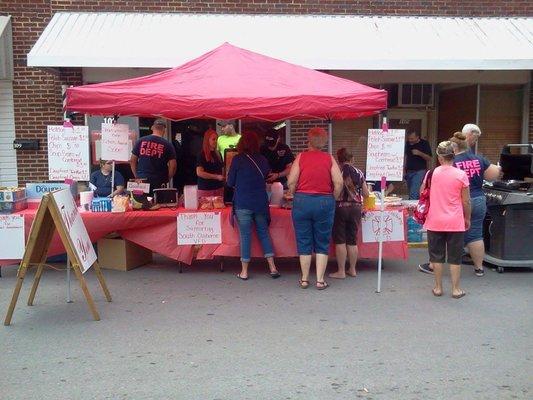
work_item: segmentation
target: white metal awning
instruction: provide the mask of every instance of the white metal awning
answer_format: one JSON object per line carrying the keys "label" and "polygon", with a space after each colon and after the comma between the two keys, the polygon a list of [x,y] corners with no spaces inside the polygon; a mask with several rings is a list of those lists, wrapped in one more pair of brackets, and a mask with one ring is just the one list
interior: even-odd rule
{"label": "white metal awning", "polygon": [[44,67],[129,67],[166,68],[178,66],[226,42],[250,50],[310,68],[329,70],[522,70],[533,69],[533,18],[461,18],[437,17],[283,15],[188,14],[166,13],[56,13],[28,55],[28,65]]}

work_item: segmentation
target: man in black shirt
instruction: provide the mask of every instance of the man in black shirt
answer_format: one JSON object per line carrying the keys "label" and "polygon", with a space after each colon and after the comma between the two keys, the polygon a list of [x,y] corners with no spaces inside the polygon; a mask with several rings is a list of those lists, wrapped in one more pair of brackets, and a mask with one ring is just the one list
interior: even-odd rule
{"label": "man in black shirt", "polygon": [[162,119],[157,119],[153,124],[151,128],[152,134],[141,138],[137,141],[132,151],[132,155],[130,161],[130,165],[135,178],[138,179],[145,179],[150,185],[150,194],[155,189],[160,188],[171,180],[176,171],[177,167],[175,150],[173,146],[168,140],[163,137],[166,135],[166,121]]}
{"label": "man in black shirt", "polygon": [[419,199],[421,185],[427,170],[428,163],[431,162],[432,155],[431,148],[428,142],[420,137],[420,133],[412,131],[407,136],[407,141],[405,147],[405,177],[409,191],[409,199]]}
{"label": "man in black shirt", "polygon": [[261,147],[261,153],[268,161],[272,172],[267,176],[267,182],[271,183],[276,182],[282,183],[285,189],[287,186],[287,175],[289,174],[292,163],[295,159],[290,148],[285,144],[281,143],[278,132],[273,130],[266,134],[264,143]]}

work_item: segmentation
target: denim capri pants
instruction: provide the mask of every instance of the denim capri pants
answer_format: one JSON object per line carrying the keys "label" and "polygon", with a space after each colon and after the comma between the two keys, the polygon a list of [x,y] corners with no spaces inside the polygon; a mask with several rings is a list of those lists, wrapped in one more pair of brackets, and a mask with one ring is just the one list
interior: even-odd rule
{"label": "denim capri pants", "polygon": [[297,245],[297,250],[299,255],[311,255],[313,252],[319,254],[329,254],[329,249],[335,212],[335,201],[333,195],[316,195],[312,194],[296,193],[293,202],[292,217],[295,233]]}
{"label": "denim capri pants", "polygon": [[465,232],[464,239],[464,244],[466,245],[473,242],[483,240],[483,223],[487,210],[485,194],[477,197],[471,198],[471,225],[469,230]]}

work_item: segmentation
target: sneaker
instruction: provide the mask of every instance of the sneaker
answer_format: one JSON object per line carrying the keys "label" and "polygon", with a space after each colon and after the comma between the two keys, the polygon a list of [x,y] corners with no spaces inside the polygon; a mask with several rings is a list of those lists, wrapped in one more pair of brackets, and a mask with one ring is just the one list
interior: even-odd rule
{"label": "sneaker", "polygon": [[484,275],[484,268],[480,268],[478,269],[474,269],[475,275],[479,277],[483,277]]}
{"label": "sneaker", "polygon": [[429,263],[418,264],[418,269],[422,272],[430,274],[434,274],[433,270],[430,265]]}

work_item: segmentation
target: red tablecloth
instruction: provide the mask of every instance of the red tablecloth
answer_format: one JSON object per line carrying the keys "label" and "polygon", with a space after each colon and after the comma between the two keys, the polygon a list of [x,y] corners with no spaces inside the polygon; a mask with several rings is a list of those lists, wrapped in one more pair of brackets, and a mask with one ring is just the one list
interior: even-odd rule
{"label": "red tablecloth", "polygon": [[[193,246],[177,246],[177,214],[191,211],[183,209],[162,209],[155,211],[135,211],[123,213],[97,213],[87,212],[81,214],[92,243],[112,232],[117,232],[125,239],[147,248],[155,252],[190,265],[193,258]],[[272,221],[270,227],[270,232],[276,257],[297,257],[296,244],[290,210],[272,208],[271,213]],[[197,259],[211,259],[215,256],[227,256],[238,257],[240,253],[238,228],[230,224],[231,208],[221,209],[222,232],[223,244],[202,245],[197,255]],[[385,242],[383,246],[383,258],[396,259],[408,259],[408,248],[406,240],[403,241]],[[360,258],[378,258],[378,243],[362,243],[359,231],[358,244]],[[56,231],[47,255],[51,256],[64,253],[64,248]],[[37,209],[28,209],[21,212],[25,219],[26,240]],[[255,233],[252,242],[252,257],[262,257],[262,252]],[[0,266],[17,264],[20,260],[0,260]],[[404,211],[404,219],[408,215]]]}

